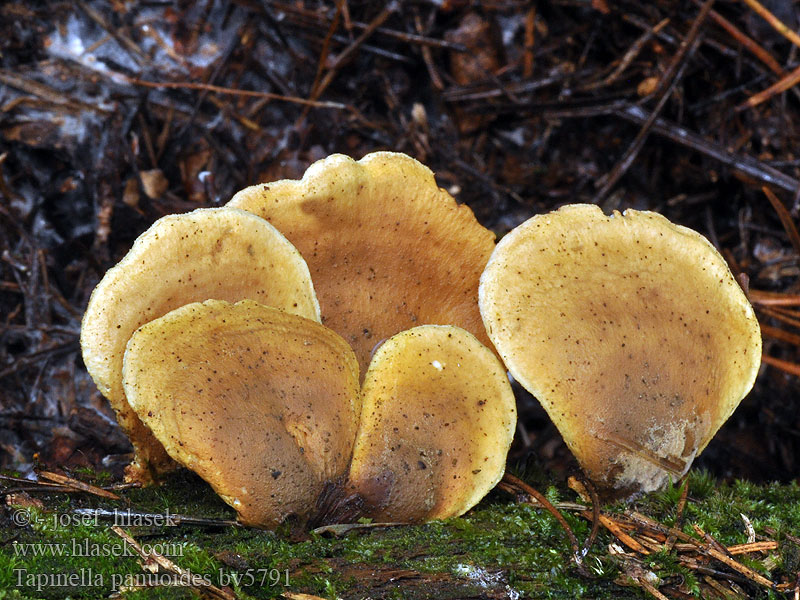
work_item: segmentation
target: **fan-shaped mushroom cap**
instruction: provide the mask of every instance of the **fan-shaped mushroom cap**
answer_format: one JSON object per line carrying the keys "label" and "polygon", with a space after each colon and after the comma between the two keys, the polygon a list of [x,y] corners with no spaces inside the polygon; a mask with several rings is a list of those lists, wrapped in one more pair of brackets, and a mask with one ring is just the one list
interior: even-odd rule
{"label": "fan-shaped mushroom cap", "polygon": [[471,334],[457,327],[428,325],[398,333],[379,347],[371,363],[362,388],[362,417],[351,464],[350,481],[372,510],[366,513],[377,520],[414,522],[460,515],[476,504],[502,477],[516,422],[515,400],[504,369],[495,355]]}
{"label": "fan-shaped mushroom cap", "polygon": [[81,343],[84,361],[90,375],[116,412],[118,421],[132,442],[136,456],[128,472],[130,479],[148,481],[151,473],[167,469],[170,462],[161,446],[141,423],[129,406],[122,387],[122,367],[125,344],[138,327],[182,305],[211,298],[232,301],[249,299],[319,321],[319,308],[306,264],[296,249],[269,223],[248,212],[231,208],[197,209],[187,214],[166,216],[156,222],[136,240],[131,250],[117,265],[108,271],[92,293],[82,322]]}
{"label": "fan-shaped mushroom cap", "polygon": [[356,357],[343,339],[319,323],[247,300],[234,304],[211,300],[183,306],[139,328],[128,342],[124,364],[124,389],[131,406],[175,460],[198,473],[237,511],[243,523],[273,528],[290,514],[309,515],[325,483],[345,474],[351,455],[359,411],[359,377]]}
{"label": "fan-shaped mushroom cap", "polygon": [[513,376],[541,402],[589,477],[602,486],[628,492],[660,488],[669,475],[680,477],[751,388],[757,374],[761,353],[760,331],[754,312],[721,256],[704,237],[655,213],[630,210],[607,217],[595,205],[573,205],[545,215],[535,216],[508,234],[498,245],[481,279],[480,307],[488,333]]}
{"label": "fan-shaped mushroom cap", "polygon": [[489,345],[476,303],[479,278],[494,247],[494,234],[479,224],[468,206],[458,205],[450,195],[436,185],[432,172],[419,162],[401,153],[380,152],[367,155],[357,162],[343,155],[333,155],[310,166],[301,181],[286,180],[249,187],[235,195],[229,205],[251,211],[273,223],[299,250],[309,265],[321,306],[323,323],[344,337],[353,347],[364,371],[376,343],[400,331],[422,324],[451,324],[465,328]]}

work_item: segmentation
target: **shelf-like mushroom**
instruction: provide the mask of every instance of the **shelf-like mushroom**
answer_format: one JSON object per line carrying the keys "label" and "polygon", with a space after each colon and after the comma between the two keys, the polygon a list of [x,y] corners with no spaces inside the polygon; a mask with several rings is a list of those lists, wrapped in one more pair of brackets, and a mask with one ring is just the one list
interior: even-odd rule
{"label": "shelf-like mushroom", "polygon": [[587,474],[604,489],[622,494],[658,489],[669,477],[680,478],[752,387],[759,367],[761,354],[760,330],[752,308],[718,251],[702,236],[655,213],[630,210],[607,216],[595,205],[574,205],[530,219],[508,234],[497,246],[481,279],[480,308],[489,335],[513,376],[541,402]]}
{"label": "shelf-like mushroom", "polygon": [[172,458],[201,475],[227,503],[236,509],[243,523],[272,528],[292,514],[304,519],[313,513],[317,499],[327,483],[342,482],[349,464],[359,415],[359,377],[357,360],[345,340],[319,323],[247,300],[235,304],[211,300],[185,305],[139,328],[128,342],[124,360],[124,389],[131,406],[164,446]]}
{"label": "shelf-like mushroom", "polygon": [[301,180],[286,180],[249,187],[235,195],[228,205],[245,209],[270,221],[299,249],[309,266],[321,306],[323,323],[341,335],[353,346],[363,372],[377,343],[398,332],[421,324],[450,324],[464,328],[489,345],[477,306],[478,281],[494,247],[494,234],[479,224],[468,206],[459,205],[445,190],[438,188],[430,169],[402,153],[376,152],[357,162],[343,155],[333,155],[312,165]]}
{"label": "shelf-like mushroom", "polygon": [[466,330],[450,326],[425,325],[399,333],[380,346],[371,363],[362,388],[362,415],[350,472],[351,485],[366,499],[366,514],[375,519],[386,521],[415,522],[460,515],[476,504],[503,476],[507,453],[513,437],[516,421],[515,400],[503,366],[494,354]]}
{"label": "shelf-like mushroom", "polygon": [[102,394],[108,398],[120,424],[134,446],[135,458],[128,470],[129,479],[143,481],[169,467],[171,462],[161,445],[143,425],[128,404],[122,386],[123,353],[129,338],[138,327],[190,302],[214,299],[233,301],[249,299],[318,321],[319,309],[307,265],[296,249],[268,222],[248,212],[232,208],[197,209],[191,213],[162,217],[138,238],[129,252],[117,265],[108,271],[92,293],[82,322],[81,344],[85,365]]}

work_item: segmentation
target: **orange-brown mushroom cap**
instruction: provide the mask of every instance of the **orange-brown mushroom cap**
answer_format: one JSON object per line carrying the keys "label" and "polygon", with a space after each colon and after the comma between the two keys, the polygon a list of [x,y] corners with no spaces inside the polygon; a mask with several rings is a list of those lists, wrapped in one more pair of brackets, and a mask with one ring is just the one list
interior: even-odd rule
{"label": "orange-brown mushroom cap", "polygon": [[120,424],[134,445],[135,459],[128,472],[130,479],[148,481],[151,475],[169,467],[170,462],[162,447],[142,424],[128,404],[122,386],[123,353],[129,338],[139,326],[191,302],[215,299],[234,301],[247,298],[309,318],[319,320],[319,309],[307,266],[297,250],[269,223],[248,212],[231,208],[197,209],[187,214],[166,216],[156,222],[136,240],[131,250],[117,265],[108,271],[92,293],[82,322],[81,341],[84,362],[95,383],[114,409]]}
{"label": "orange-brown mushroom cap", "polygon": [[495,355],[468,332],[457,327],[426,325],[399,333],[380,346],[371,363],[362,388],[362,416],[349,476],[352,486],[366,499],[367,515],[382,521],[416,522],[460,515],[476,504],[502,477],[516,422],[515,400],[504,369]]}
{"label": "orange-brown mushroom cap", "polygon": [[131,406],[175,460],[198,473],[235,509],[244,523],[272,528],[291,514],[308,517],[325,484],[344,476],[351,457],[359,410],[359,377],[356,357],[343,339],[319,323],[247,300],[235,304],[213,300],[185,305],[139,328],[128,342],[124,362],[124,389]]}
{"label": "orange-brown mushroom cap", "polygon": [[488,333],[513,376],[540,401],[589,476],[607,490],[650,491],[683,474],[753,385],[760,364],[761,341],[758,323],[750,304],[719,253],[703,236],[654,213],[631,210],[607,216],[595,205],[574,205],[530,219],[507,235],[497,247],[481,279],[480,307]]}
{"label": "orange-brown mushroom cap", "polygon": [[398,332],[422,324],[453,324],[468,330],[489,345],[476,303],[479,278],[494,247],[494,234],[479,224],[468,206],[460,205],[445,191],[437,187],[431,170],[402,153],[376,152],[357,162],[343,155],[333,155],[310,166],[301,181],[285,180],[250,187],[236,194],[228,205],[251,211],[271,222],[299,249],[309,266],[321,306],[323,323],[344,337],[353,347],[364,371],[376,344]]}

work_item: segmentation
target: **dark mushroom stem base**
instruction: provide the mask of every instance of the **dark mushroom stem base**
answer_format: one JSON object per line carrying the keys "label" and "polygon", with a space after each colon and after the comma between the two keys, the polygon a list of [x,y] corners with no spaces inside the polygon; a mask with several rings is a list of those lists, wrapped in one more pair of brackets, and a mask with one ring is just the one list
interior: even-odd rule
{"label": "dark mushroom stem base", "polygon": [[316,501],[314,511],[308,519],[307,528],[313,528],[335,524],[354,523],[370,512],[362,495],[358,493],[354,493],[347,484],[346,478],[342,477],[326,482]]}

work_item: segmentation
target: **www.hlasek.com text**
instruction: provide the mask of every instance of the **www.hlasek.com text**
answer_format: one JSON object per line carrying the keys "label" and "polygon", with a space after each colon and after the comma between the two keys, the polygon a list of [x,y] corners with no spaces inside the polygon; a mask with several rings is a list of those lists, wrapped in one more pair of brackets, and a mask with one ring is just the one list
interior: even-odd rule
{"label": "www.hlasek.com text", "polygon": [[[15,541],[12,544],[15,556],[20,557],[102,557],[137,557],[141,555],[127,543],[123,541],[104,543],[93,542],[87,538],[79,539],[73,538],[67,542],[55,543],[23,543]],[[159,543],[142,545],[142,550],[147,553],[155,553],[167,557],[182,557],[184,553],[184,543]]]}

